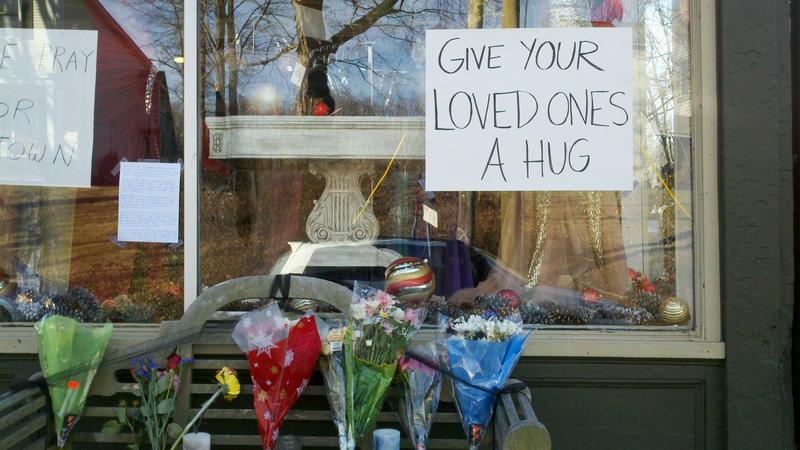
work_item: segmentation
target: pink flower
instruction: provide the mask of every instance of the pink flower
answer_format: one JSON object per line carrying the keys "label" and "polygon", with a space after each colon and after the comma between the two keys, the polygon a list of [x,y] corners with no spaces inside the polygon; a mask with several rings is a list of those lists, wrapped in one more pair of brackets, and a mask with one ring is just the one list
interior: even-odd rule
{"label": "pink flower", "polygon": [[394,300],[391,295],[383,291],[378,291],[376,294],[376,298],[380,305],[381,309],[385,309],[385,308],[394,304]]}
{"label": "pink flower", "polygon": [[172,389],[177,392],[180,386],[181,381],[180,376],[176,373],[172,381]]}
{"label": "pink flower", "polygon": [[419,323],[419,313],[417,309],[414,309],[410,308],[406,310],[403,320],[410,323],[415,326]]}
{"label": "pink flower", "polygon": [[382,324],[384,330],[387,334],[391,334],[394,330],[394,326],[389,322],[388,321],[384,321]]}
{"label": "pink flower", "polygon": [[413,358],[407,357],[401,357],[398,362],[398,366],[401,370],[405,372],[414,371],[420,371],[429,376],[434,374],[434,370],[423,363]]}

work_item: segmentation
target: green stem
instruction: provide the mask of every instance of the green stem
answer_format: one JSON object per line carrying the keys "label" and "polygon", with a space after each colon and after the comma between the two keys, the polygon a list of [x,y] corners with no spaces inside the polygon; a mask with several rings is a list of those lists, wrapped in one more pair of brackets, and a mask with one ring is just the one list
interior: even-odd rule
{"label": "green stem", "polygon": [[[172,411],[168,411],[164,416],[164,420],[160,426],[160,440],[161,448],[164,448],[166,444],[166,429],[172,415]],[[175,373],[173,370],[170,370],[170,381],[166,393],[165,399],[174,398],[176,397],[169,394],[173,393],[177,392],[172,390]],[[174,405],[173,410],[174,412]]]}
{"label": "green stem", "polygon": [[184,436],[191,428],[194,424],[205,412],[219,395],[223,394],[225,390],[225,387],[220,387],[202,406],[198,412],[184,428],[180,435],[176,439],[172,446],[171,446],[170,450],[175,450],[177,446],[181,441]]}

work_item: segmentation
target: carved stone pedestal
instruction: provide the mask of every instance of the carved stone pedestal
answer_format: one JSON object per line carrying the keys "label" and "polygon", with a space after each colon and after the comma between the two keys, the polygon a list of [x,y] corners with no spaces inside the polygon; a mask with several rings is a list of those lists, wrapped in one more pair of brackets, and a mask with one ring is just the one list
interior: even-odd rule
{"label": "carved stone pedestal", "polygon": [[307,219],[306,232],[312,243],[348,241],[353,242],[371,241],[377,238],[379,233],[379,226],[370,204],[365,204],[366,200],[359,189],[359,180],[363,174],[371,173],[373,164],[353,160],[328,162],[318,161],[313,162],[308,166],[312,174],[323,176],[327,182],[324,190]]}

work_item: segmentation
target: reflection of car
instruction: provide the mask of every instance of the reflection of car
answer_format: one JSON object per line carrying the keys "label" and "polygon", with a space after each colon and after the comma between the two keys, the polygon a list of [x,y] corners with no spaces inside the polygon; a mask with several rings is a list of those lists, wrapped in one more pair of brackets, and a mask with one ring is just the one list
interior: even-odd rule
{"label": "reflection of car", "polygon": [[490,261],[461,241],[453,240],[387,238],[366,243],[348,242],[313,243],[290,243],[291,251],[281,257],[271,270],[271,274],[301,273],[335,280],[350,284],[354,281],[368,282],[378,287],[383,287],[385,268],[393,261],[401,257],[416,257],[428,260],[436,278],[437,295],[448,296],[459,290],[474,287],[491,266]]}
{"label": "reflection of car", "polygon": [[594,289],[587,288],[582,291],[563,287],[540,285],[526,288],[524,278],[488,253],[457,240],[425,239],[379,239],[371,243],[336,242],[320,244],[306,243],[291,243],[292,251],[283,256],[273,268],[272,274],[304,274],[328,279],[351,287],[355,281],[366,282],[377,288],[384,288],[385,269],[394,259],[411,256],[428,260],[436,280],[436,295],[446,298],[451,305],[461,304],[468,310],[474,310],[482,304],[477,297],[495,294],[503,290],[511,290],[521,297],[524,306],[519,310],[526,323],[573,326],[578,325],[618,325],[627,326],[657,323],[660,298],[654,293],[641,293],[652,301],[638,302],[636,297],[621,299],[606,298]]}

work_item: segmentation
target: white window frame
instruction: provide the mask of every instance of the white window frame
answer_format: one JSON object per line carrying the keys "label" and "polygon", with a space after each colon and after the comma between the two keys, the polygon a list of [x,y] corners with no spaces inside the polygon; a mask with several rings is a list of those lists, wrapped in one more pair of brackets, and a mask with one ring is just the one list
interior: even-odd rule
{"label": "white window frame", "polygon": [[[691,50],[693,150],[692,160],[694,217],[695,327],[690,330],[665,330],[659,328],[625,329],[539,329],[527,343],[524,356],[563,357],[721,359],[725,358],[725,346],[722,340],[719,259],[718,182],[717,165],[716,0],[692,0]],[[198,59],[198,0],[186,0],[184,6],[184,221],[184,305],[186,309],[199,294],[199,171],[202,145],[199,118],[200,101]],[[0,325],[0,348],[3,353],[36,353],[36,346],[31,325]],[[116,326],[113,341],[134,343],[156,336],[160,326],[130,324]]]}

